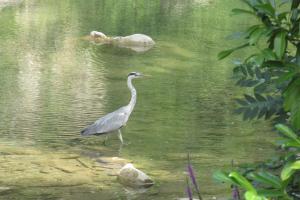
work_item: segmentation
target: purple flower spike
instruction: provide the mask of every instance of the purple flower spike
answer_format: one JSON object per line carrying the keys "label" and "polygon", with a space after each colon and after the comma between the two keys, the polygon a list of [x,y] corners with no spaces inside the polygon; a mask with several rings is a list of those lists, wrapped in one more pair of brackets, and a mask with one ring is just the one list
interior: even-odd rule
{"label": "purple flower spike", "polygon": [[188,153],[188,162],[187,169],[190,179],[191,179],[195,189],[200,200],[204,200],[203,199],[201,195],[200,190],[197,183],[194,171],[191,164],[190,160],[190,156]]}
{"label": "purple flower spike", "polygon": [[232,190],[232,196],[233,200],[240,200],[240,196],[238,188],[235,186],[234,186]]}
{"label": "purple flower spike", "polygon": [[192,193],[192,191],[190,187],[188,186],[190,185],[187,185],[186,192],[189,198],[189,200],[193,200]]}
{"label": "purple flower spike", "polygon": [[191,179],[194,186],[194,187],[198,189],[198,185],[197,184],[195,175],[191,164],[189,163],[187,167],[188,172],[189,176]]}

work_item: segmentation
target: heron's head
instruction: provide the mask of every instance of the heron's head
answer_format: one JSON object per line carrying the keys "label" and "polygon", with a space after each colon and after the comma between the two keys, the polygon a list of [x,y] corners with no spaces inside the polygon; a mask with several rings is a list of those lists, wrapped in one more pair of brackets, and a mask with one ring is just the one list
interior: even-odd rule
{"label": "heron's head", "polygon": [[139,78],[144,76],[144,75],[138,72],[132,72],[128,74],[128,78]]}

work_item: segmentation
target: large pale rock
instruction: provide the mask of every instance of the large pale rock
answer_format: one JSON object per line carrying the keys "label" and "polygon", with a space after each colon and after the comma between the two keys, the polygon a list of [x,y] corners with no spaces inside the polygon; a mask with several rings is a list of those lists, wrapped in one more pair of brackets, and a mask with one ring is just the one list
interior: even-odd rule
{"label": "large pale rock", "polygon": [[135,34],[127,36],[122,37],[122,36],[113,37],[109,37],[104,34],[104,33],[96,31],[91,31],[89,40],[99,44],[111,44],[118,47],[127,48],[137,52],[143,52],[148,50],[152,48],[155,44],[155,43],[152,38],[146,35],[142,34]]}
{"label": "large pale rock", "polygon": [[137,169],[131,164],[126,164],[119,172],[118,176],[118,180],[123,184],[127,186],[136,187],[149,187],[153,185],[154,183],[152,179],[147,175],[143,172]]}
{"label": "large pale rock", "polygon": [[131,35],[123,37],[115,37],[113,38],[113,42],[119,44],[117,45],[126,46],[153,46],[155,43],[152,38],[146,35],[142,34],[135,34]]}

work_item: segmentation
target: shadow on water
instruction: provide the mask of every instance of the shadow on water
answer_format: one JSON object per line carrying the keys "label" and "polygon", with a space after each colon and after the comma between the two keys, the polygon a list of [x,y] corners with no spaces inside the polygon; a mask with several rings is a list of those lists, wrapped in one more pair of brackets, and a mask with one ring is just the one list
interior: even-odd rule
{"label": "shadow on water", "polygon": [[[271,134],[268,127],[259,122],[245,123],[232,114],[234,98],[244,92],[236,88],[230,78],[231,72],[230,63],[216,61],[216,53],[230,45],[223,37],[231,32],[243,28],[245,20],[228,17],[232,6],[237,1],[203,0],[167,0],[161,1],[135,0],[113,1],[109,0],[69,1],[59,1],[25,0],[20,4],[3,8],[0,12],[0,136],[0,199],[167,199],[184,197],[186,153],[190,152],[205,197],[221,196],[225,195],[225,188],[211,181],[211,173],[220,167],[229,167],[233,158],[237,164],[245,162],[256,162],[272,155],[271,142],[265,140],[265,135]],[[116,136],[112,135],[107,146],[102,145],[104,137],[80,137],[80,130],[101,116],[118,108],[129,101],[130,95],[126,85],[126,75],[132,71],[139,71],[153,76],[147,79],[133,81],[138,93],[137,105],[122,135],[127,144],[120,150],[119,142]],[[103,31],[109,35],[129,35],[135,33],[143,33],[152,37],[156,43],[154,48],[144,53],[138,53],[125,49],[102,45],[96,45],[82,38],[93,30]],[[125,162],[133,162],[136,167],[144,171],[154,179],[156,184],[147,191],[134,191],[126,189],[116,181],[116,173]]]}

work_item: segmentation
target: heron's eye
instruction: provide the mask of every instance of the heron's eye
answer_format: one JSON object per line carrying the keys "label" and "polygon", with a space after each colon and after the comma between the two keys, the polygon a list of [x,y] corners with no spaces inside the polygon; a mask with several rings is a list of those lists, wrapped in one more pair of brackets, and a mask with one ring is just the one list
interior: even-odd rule
{"label": "heron's eye", "polygon": [[134,72],[132,72],[127,75],[129,76],[133,75],[136,76],[138,75]]}

